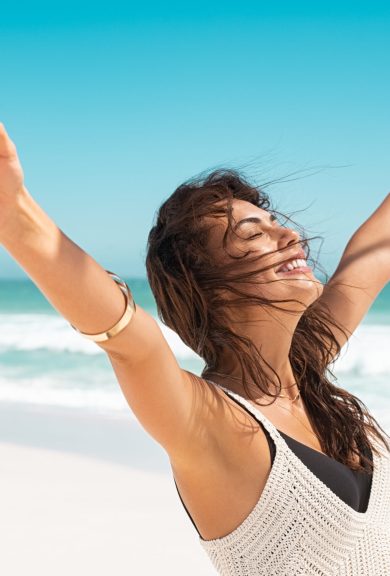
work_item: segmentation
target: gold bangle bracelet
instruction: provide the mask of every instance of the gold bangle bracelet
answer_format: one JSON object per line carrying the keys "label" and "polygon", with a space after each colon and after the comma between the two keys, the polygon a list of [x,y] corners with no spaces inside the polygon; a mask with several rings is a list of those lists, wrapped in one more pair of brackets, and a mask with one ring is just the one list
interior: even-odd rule
{"label": "gold bangle bracelet", "polygon": [[136,309],[136,305],[129,288],[125,281],[122,280],[114,273],[107,270],[106,271],[118,285],[125,297],[126,301],[126,308],[124,313],[117,323],[112,327],[106,331],[96,334],[89,334],[83,332],[71,324],[72,328],[76,330],[81,335],[95,342],[101,342],[106,341],[112,338],[124,329],[129,323]]}

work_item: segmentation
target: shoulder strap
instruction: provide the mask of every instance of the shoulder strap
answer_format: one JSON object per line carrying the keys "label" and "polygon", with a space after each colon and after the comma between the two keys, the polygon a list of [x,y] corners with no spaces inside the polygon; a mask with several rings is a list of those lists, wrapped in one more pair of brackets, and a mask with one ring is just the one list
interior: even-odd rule
{"label": "shoulder strap", "polygon": [[284,440],[272,422],[266,418],[264,414],[247,400],[235,392],[232,391],[219,384],[216,383],[211,380],[207,379],[207,381],[220,388],[223,390],[245,408],[253,415],[256,420],[261,422],[269,433],[271,437],[279,448],[282,448],[286,445]]}

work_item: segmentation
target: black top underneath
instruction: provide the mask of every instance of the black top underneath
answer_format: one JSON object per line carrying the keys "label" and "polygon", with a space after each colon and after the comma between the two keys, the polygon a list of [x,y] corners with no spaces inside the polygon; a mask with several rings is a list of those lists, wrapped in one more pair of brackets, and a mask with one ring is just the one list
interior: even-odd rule
{"label": "black top underneath", "polygon": [[[329,487],[332,492],[354,510],[360,512],[366,512],[368,506],[371,490],[372,478],[372,474],[367,472],[351,470],[347,465],[343,464],[328,456],[298,441],[279,430],[278,431],[285,440],[289,447],[296,455],[311,471],[316,476],[325,484]],[[249,409],[234,398],[233,399],[244,409],[262,426],[269,445],[272,467],[276,453],[276,446],[268,431],[264,426],[252,413]],[[176,488],[182,503],[191,521],[198,533],[199,537],[203,539],[182,499],[175,480]],[[372,460],[372,452],[370,449],[366,456]]]}

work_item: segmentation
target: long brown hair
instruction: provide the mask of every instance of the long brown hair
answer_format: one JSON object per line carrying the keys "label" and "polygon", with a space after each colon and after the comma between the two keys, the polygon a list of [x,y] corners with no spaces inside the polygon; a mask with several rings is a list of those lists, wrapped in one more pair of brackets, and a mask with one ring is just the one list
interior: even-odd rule
{"label": "long brown hair", "polygon": [[[229,350],[241,367],[243,386],[249,398],[255,402],[247,385],[247,375],[261,393],[271,395],[268,387],[267,368],[274,373],[280,385],[271,404],[280,392],[281,384],[279,376],[265,360],[258,349],[251,340],[233,331],[228,320],[228,308],[248,303],[281,310],[278,304],[288,302],[300,302],[296,300],[270,300],[256,293],[246,293],[242,286],[258,281],[251,278],[272,266],[243,272],[237,260],[241,258],[253,262],[263,256],[251,256],[250,251],[240,256],[230,255],[228,262],[219,263],[208,248],[210,225],[205,225],[205,219],[227,217],[228,225],[223,238],[223,246],[226,251],[228,233],[233,233],[232,199],[244,200],[273,214],[279,219],[292,220],[272,207],[271,200],[261,187],[251,183],[240,171],[233,169],[217,169],[186,181],[160,206],[155,223],[148,236],[146,263],[148,279],[155,298],[159,317],[163,323],[174,330],[188,346],[204,359],[205,365],[201,376],[218,369],[218,361],[222,350]],[[315,302],[307,306],[298,323],[293,336],[289,356],[294,375],[314,429],[321,441],[323,452],[356,470],[373,471],[370,459],[366,456],[368,449],[378,452],[370,437],[370,433],[390,449],[385,435],[389,437],[360,399],[331,381],[336,379],[329,366],[340,356],[341,348],[332,331],[333,326],[349,337],[344,327],[338,324],[319,297]],[[297,225],[300,230],[300,244],[312,265],[324,273],[318,262],[311,259],[309,241],[319,236],[307,238],[301,226]],[[356,464],[353,457],[357,454],[362,455],[362,464]]]}

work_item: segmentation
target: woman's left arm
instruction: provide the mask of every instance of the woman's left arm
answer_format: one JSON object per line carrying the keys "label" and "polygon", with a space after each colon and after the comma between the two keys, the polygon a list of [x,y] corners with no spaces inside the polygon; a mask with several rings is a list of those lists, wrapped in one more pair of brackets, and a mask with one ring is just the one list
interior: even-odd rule
{"label": "woman's left arm", "polygon": [[[349,241],[346,247],[336,270],[324,288],[320,301],[328,307],[333,318],[346,329],[350,335],[354,331],[366,314],[377,296],[390,280],[390,193],[371,216],[358,228]],[[341,331],[332,326],[330,327],[341,347],[346,343],[347,339]]]}

